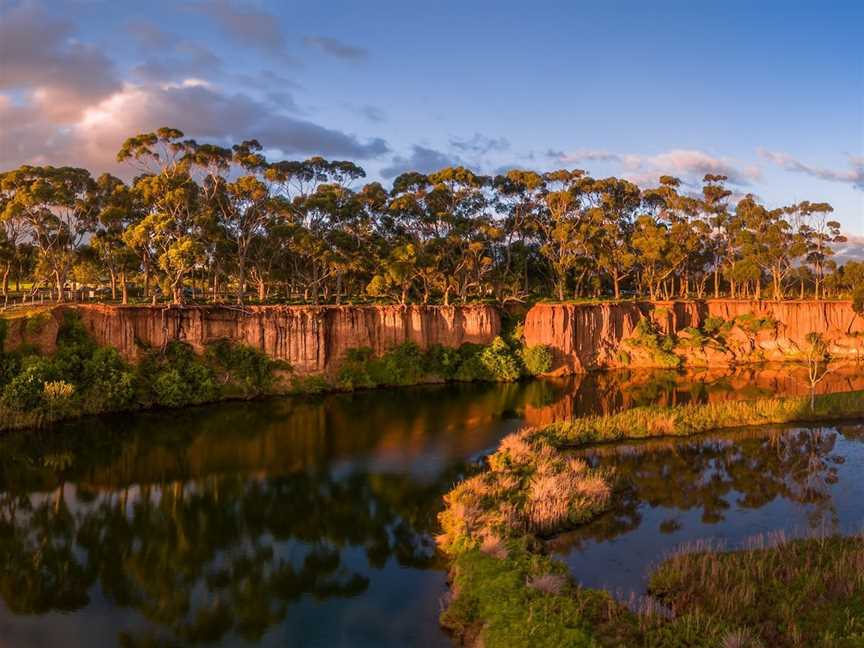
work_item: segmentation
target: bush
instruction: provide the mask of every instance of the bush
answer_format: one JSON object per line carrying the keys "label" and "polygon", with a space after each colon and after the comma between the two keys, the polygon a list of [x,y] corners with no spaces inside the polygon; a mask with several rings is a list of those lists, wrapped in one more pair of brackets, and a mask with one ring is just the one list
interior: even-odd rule
{"label": "bush", "polygon": [[522,356],[525,368],[528,374],[535,376],[548,372],[552,367],[553,356],[551,348],[545,345],[536,345],[524,349]]}
{"label": "bush", "polygon": [[22,411],[34,410],[45,405],[44,390],[44,384],[61,379],[55,366],[47,359],[36,357],[31,357],[26,360],[22,370],[3,388],[2,403],[11,409]]}
{"label": "bush", "polygon": [[235,345],[226,340],[221,340],[208,346],[205,356],[208,363],[218,371],[224,372],[230,385],[237,389],[245,396],[255,396],[267,392],[273,385],[275,381],[274,370],[281,364],[272,360],[259,350],[246,345]]}
{"label": "bush", "polygon": [[133,372],[123,360],[117,350],[113,348],[98,348],[83,362],[83,376],[82,387],[86,392],[91,410],[118,409],[128,406],[132,403],[135,393],[135,377]]}
{"label": "bush", "polygon": [[496,337],[489,346],[481,347],[479,351],[470,355],[462,364],[455,375],[458,380],[503,381],[513,381],[518,379],[523,371],[519,360],[504,340],[500,337]]}
{"label": "bush", "polygon": [[145,382],[152,379],[152,392],[157,404],[175,407],[205,402],[214,399],[219,393],[213,373],[195,354],[189,345],[175,341],[168,345],[164,355],[151,359],[151,364],[139,372],[139,378],[144,378]]}

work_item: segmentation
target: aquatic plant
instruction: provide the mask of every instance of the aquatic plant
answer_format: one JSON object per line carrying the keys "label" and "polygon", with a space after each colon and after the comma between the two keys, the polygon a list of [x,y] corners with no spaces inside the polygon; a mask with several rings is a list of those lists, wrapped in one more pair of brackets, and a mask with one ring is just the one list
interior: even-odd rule
{"label": "aquatic plant", "polygon": [[[538,537],[590,520],[607,509],[615,484],[614,474],[594,468],[561,450],[597,442],[671,435],[685,435],[744,425],[843,418],[864,415],[864,392],[847,392],[810,398],[763,399],[665,408],[653,406],[636,408],[612,415],[585,418],[538,428],[526,428],[503,439],[497,451],[488,458],[487,468],[460,483],[444,497],[445,508],[439,516],[442,532],[437,541],[451,561],[452,594],[440,620],[461,642],[513,646],[551,646],[640,645],[650,648],[666,646],[758,646],[765,639],[779,646],[821,645],[857,647],[864,636],[864,597],[860,574],[864,573],[864,543],[859,537],[857,547],[838,558],[834,546],[806,544],[795,556],[675,557],[653,576],[651,590],[657,599],[633,611],[600,592],[579,588],[567,578],[564,565],[538,553]],[[778,610],[766,617],[778,628],[791,627],[796,642],[778,643],[777,633],[760,634],[739,610],[756,600],[766,600]],[[807,620],[790,627],[790,611],[807,604],[805,594],[830,610],[831,625],[821,630]],[[749,570],[737,582],[735,561],[751,561]],[[708,587],[717,570],[725,569],[725,579]],[[847,577],[829,569],[835,560]],[[730,560],[728,568],[714,565],[715,560]],[[808,553],[820,554],[807,561],[798,560]],[[784,567],[786,561],[796,562],[795,567]],[[723,606],[714,600],[726,595]],[[700,577],[688,582],[689,573]]]}

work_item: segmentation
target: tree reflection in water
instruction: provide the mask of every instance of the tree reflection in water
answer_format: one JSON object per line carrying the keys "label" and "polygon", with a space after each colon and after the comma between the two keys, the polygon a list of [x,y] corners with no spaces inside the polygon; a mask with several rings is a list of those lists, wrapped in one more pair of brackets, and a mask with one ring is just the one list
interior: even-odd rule
{"label": "tree reflection in water", "polygon": [[[98,604],[135,611],[145,622],[121,620],[121,642],[127,645],[189,644],[238,638],[254,642],[286,619],[301,600],[336,601],[372,597],[365,610],[386,608],[395,598],[406,599],[392,569],[418,574],[411,587],[424,587],[423,617],[407,620],[412,632],[425,623],[438,634],[436,600],[444,577],[425,570],[440,568],[433,541],[441,497],[464,472],[468,461],[495,446],[500,438],[523,423],[619,409],[646,402],[673,402],[735,397],[737,382],[753,379],[736,373],[691,380],[679,374],[626,372],[503,385],[470,385],[235,404],[179,411],[84,420],[49,432],[12,435],[0,440],[0,592],[7,611],[2,621],[8,628],[15,616],[81,611]],[[568,537],[572,544],[613,539],[639,529],[646,505],[677,510],[699,510],[705,523],[721,522],[733,506],[755,509],[778,497],[812,505],[814,520],[832,512],[830,485],[838,476],[837,432],[831,429],[768,434],[758,433],[596,450],[594,460],[614,462],[626,479],[615,511]],[[673,536],[682,524],[673,516],[662,525]],[[381,645],[381,630],[376,627],[366,644]],[[411,642],[412,637],[384,638],[395,644]],[[847,427],[843,433],[852,438],[861,428]],[[776,374],[759,384],[775,384]]]}
{"label": "tree reflection in water", "polygon": [[[669,516],[659,524],[659,533],[670,534],[682,531],[681,513],[697,512],[706,533],[744,511],[761,509],[780,499],[804,511],[808,527],[813,531],[834,530],[841,522],[830,487],[839,481],[839,467],[845,463],[844,453],[837,452],[838,440],[849,442],[862,439],[862,425],[837,427],[826,427],[753,430],[691,439],[654,441],[596,448],[585,453],[593,463],[614,467],[621,480],[621,488],[612,510],[592,523],[552,540],[550,545],[560,553],[585,550],[588,542],[606,542],[628,534],[653,533],[653,529],[641,529],[647,511],[662,510]],[[789,521],[776,519],[778,529]],[[864,503],[857,514],[864,515]]]}

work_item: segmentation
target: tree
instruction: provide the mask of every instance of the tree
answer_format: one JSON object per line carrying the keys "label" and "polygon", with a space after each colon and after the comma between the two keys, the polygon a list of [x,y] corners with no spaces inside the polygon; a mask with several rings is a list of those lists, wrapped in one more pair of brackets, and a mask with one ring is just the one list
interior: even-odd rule
{"label": "tree", "polygon": [[202,247],[196,235],[198,225],[200,191],[190,174],[192,160],[189,155],[195,144],[181,140],[183,133],[175,129],[163,128],[155,132],[138,135],[125,141],[118,155],[118,161],[132,161],[147,172],[135,179],[132,189],[136,198],[146,211],[142,219],[127,230],[126,241],[135,249],[152,248],[152,253],[171,290],[173,302],[178,305],[183,302],[183,281],[194,266]]}
{"label": "tree", "polygon": [[93,227],[96,214],[96,185],[87,170],[70,167],[41,167],[24,165],[18,169],[0,174],[0,191],[5,196],[0,220],[28,237],[37,248],[41,267],[53,277],[57,301],[64,301],[67,277],[75,261],[77,251]]}

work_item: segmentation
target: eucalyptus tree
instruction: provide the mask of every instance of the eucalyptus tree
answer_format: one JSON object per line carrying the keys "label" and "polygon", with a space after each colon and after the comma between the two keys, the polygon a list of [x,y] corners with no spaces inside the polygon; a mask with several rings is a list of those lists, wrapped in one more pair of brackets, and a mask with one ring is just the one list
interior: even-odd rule
{"label": "eucalyptus tree", "polygon": [[137,249],[150,248],[148,255],[154,258],[172,294],[174,304],[183,303],[183,283],[201,256],[202,244],[198,235],[201,195],[200,188],[190,173],[192,162],[190,152],[194,151],[195,143],[184,139],[183,133],[176,129],[162,128],[154,132],[140,134],[125,140],[117,157],[118,161],[131,163],[145,172],[134,179],[132,191],[145,210],[143,217],[127,230],[125,239],[129,245]]}
{"label": "eucalyptus tree", "polygon": [[548,191],[543,195],[544,207],[536,221],[537,229],[541,241],[539,250],[550,266],[553,278],[553,288],[559,299],[563,301],[567,286],[568,276],[584,258],[586,253],[582,227],[582,195],[580,189],[580,181],[586,174],[581,170],[556,170],[543,175]]}
{"label": "eucalyptus tree", "polygon": [[3,196],[0,220],[29,239],[38,251],[38,262],[42,271],[53,278],[58,302],[64,300],[67,278],[75,261],[76,253],[93,227],[96,214],[95,183],[87,170],[73,167],[25,166],[0,174],[0,192]]}
{"label": "eucalyptus tree", "polygon": [[546,188],[542,175],[533,171],[515,169],[496,177],[493,182],[495,209],[503,217],[502,236],[499,247],[501,251],[496,289],[499,300],[515,299],[522,300],[529,290],[529,275],[530,257],[532,253],[532,241],[536,239],[536,225],[544,205],[543,198]]}
{"label": "eucalyptus tree", "polygon": [[607,178],[599,181],[586,180],[590,185],[583,185],[583,192],[592,189],[598,193],[599,199],[596,205],[589,210],[586,216],[592,227],[590,235],[590,251],[599,271],[610,278],[614,299],[621,299],[621,284],[636,268],[637,258],[631,243],[634,222],[642,201],[642,196],[638,187],[629,181],[616,178]]}
{"label": "eucalyptus tree", "polygon": [[723,175],[711,174],[706,174],[703,179],[702,198],[700,206],[702,216],[711,228],[710,246],[711,250],[714,294],[715,299],[720,297],[720,279],[724,264],[734,261],[734,251],[732,247],[732,216],[729,211],[728,200],[732,193],[724,184],[729,178]]}
{"label": "eucalyptus tree", "polygon": [[833,265],[831,258],[834,254],[831,244],[845,242],[847,238],[840,233],[840,222],[828,219],[830,214],[834,211],[832,206],[828,203],[812,203],[807,201],[798,204],[794,209],[799,216],[799,232],[805,260],[812,270],[814,286],[814,297],[819,300],[825,278],[825,270]]}

